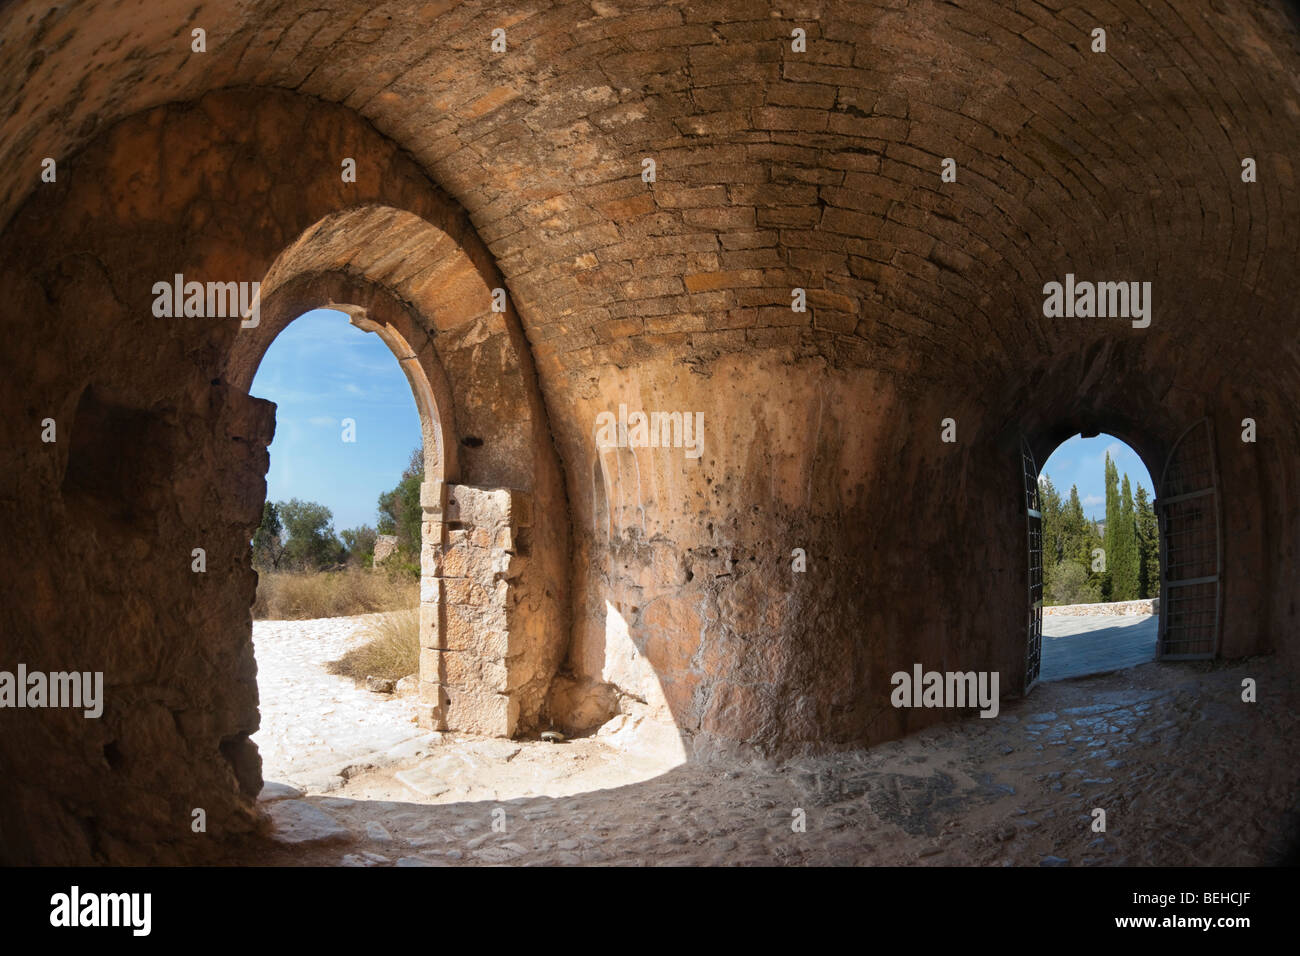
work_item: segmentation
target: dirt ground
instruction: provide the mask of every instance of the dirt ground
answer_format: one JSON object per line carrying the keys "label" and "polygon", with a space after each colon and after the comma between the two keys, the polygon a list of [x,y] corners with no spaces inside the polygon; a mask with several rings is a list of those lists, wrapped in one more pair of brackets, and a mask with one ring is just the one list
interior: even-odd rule
{"label": "dirt ground", "polygon": [[[1105,675],[1039,685],[1025,700],[1005,701],[997,719],[971,717],[868,750],[749,765],[670,764],[620,750],[599,736],[556,744],[438,735],[414,737],[370,769],[364,761],[345,769],[328,794],[269,787],[262,804],[271,819],[268,836],[232,850],[229,864],[400,866],[492,865],[1258,865],[1279,861],[1297,832],[1297,711],[1264,680],[1256,704],[1241,701],[1241,679],[1273,673],[1267,658],[1224,665],[1207,663],[1149,664]],[[1094,809],[1105,810],[1105,830],[1099,832]]]}

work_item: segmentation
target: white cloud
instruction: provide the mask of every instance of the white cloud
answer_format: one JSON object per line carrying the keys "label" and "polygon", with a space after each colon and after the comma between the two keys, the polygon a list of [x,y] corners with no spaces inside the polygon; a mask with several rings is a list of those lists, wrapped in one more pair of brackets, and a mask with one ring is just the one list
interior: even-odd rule
{"label": "white cloud", "polygon": [[1102,496],[1094,495],[1089,495],[1083,498],[1082,503],[1085,507],[1089,507],[1101,504],[1103,504],[1105,500]]}

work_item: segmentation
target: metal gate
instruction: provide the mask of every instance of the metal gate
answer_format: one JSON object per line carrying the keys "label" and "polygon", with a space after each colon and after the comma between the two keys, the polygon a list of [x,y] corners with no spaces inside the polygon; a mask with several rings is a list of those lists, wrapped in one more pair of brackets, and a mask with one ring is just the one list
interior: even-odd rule
{"label": "metal gate", "polygon": [[1211,425],[1207,418],[1189,427],[1177,441],[1166,462],[1155,504],[1159,516],[1161,573],[1158,658],[1163,660],[1200,659],[1216,657],[1219,641],[1221,556],[1217,481]]}
{"label": "metal gate", "polygon": [[1025,694],[1030,690],[1039,677],[1041,662],[1043,580],[1042,547],[1042,522],[1039,501],[1038,472],[1032,452],[1026,440],[1022,436],[1021,445],[1023,482],[1027,520],[1028,584],[1028,607]]}

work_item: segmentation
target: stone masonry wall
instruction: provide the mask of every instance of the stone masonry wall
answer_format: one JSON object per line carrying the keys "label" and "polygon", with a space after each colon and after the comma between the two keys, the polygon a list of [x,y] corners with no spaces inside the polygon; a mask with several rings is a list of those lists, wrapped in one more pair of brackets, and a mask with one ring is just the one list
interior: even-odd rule
{"label": "stone masonry wall", "polygon": [[1159,598],[1118,602],[1108,602],[1089,604],[1043,606],[1043,616],[1063,615],[1068,616],[1118,616],[1159,614]]}
{"label": "stone masonry wall", "polygon": [[[451,482],[489,499],[437,543],[479,570],[432,574],[439,609],[479,594],[487,634],[511,633],[499,659],[480,644],[437,663],[432,705],[514,730],[550,722],[583,729],[617,712],[646,713],[696,755],[772,756],[881,742],[951,715],[889,706],[889,674],[903,667],[1001,671],[1009,694],[1024,666],[1026,560],[1019,452],[1023,436],[1040,462],[1068,435],[1101,429],[1132,444],[1154,475],[1185,428],[1211,419],[1222,499],[1224,657],[1275,652],[1288,679],[1299,667],[1300,301],[1294,293],[1300,233],[1300,42],[1293,3],[1204,0],[908,0],[668,0],[468,0],[452,3],[269,0],[265,5],[14,0],[0,22],[0,99],[9,104],[0,127],[0,315],[0,540],[2,662],[105,671],[107,704],[98,722],[50,712],[0,713],[0,856],[7,862],[201,858],[215,840],[255,828],[257,688],[248,612],[255,586],[247,542],[259,519],[273,410],[235,385],[238,320],[154,317],[150,287],[178,272],[204,280],[259,281],[288,249],[295,282],[341,273],[390,297],[424,335],[407,339],[446,371],[448,437],[461,456]],[[1044,314],[1042,288],[1071,272],[1086,280],[1152,281],[1151,326]],[[618,407],[703,414],[703,451],[595,448],[594,417]],[[533,698],[536,644],[559,656],[550,693]],[[484,660],[490,695],[457,703],[455,692]],[[455,628],[424,628],[428,650],[447,653]],[[531,527],[495,496],[531,495]],[[209,837],[187,829],[194,806],[208,810]],[[518,716],[496,700],[500,686],[518,690]],[[208,29],[207,53],[190,51],[192,26]],[[1089,49],[1097,25],[1109,28],[1106,53]],[[207,572],[190,572],[193,548],[207,548]],[[506,53],[488,49],[495,27],[509,33]],[[44,418],[58,421],[58,442],[40,441]],[[508,312],[492,311],[493,288],[508,291]],[[344,157],[357,159],[356,182],[339,178]],[[44,157],[58,160],[57,181],[40,178]],[[791,310],[793,288],[807,291],[807,312]],[[1243,419],[1258,423],[1258,441],[1242,441]]]}
{"label": "stone masonry wall", "polygon": [[530,559],[531,497],[526,493],[504,489],[481,489],[463,485],[443,486],[430,482],[422,487],[424,549],[429,553],[431,574],[423,577],[421,591],[421,724],[436,728],[508,737],[538,726],[546,692],[559,658],[528,625],[536,616],[527,613],[531,597],[538,592],[537,567]]}
{"label": "stone masonry wall", "polygon": [[373,552],[373,558],[374,564],[378,565],[398,550],[398,539],[396,535],[384,535],[376,535]]}

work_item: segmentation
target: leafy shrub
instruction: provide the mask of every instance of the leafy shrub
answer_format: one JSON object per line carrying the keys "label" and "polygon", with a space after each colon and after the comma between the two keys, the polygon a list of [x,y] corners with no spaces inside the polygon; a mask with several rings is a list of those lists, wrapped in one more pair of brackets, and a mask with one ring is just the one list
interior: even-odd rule
{"label": "leafy shrub", "polygon": [[1101,595],[1096,583],[1089,581],[1088,571],[1083,564],[1073,561],[1065,561],[1058,565],[1045,602],[1050,605],[1090,604],[1099,602]]}

